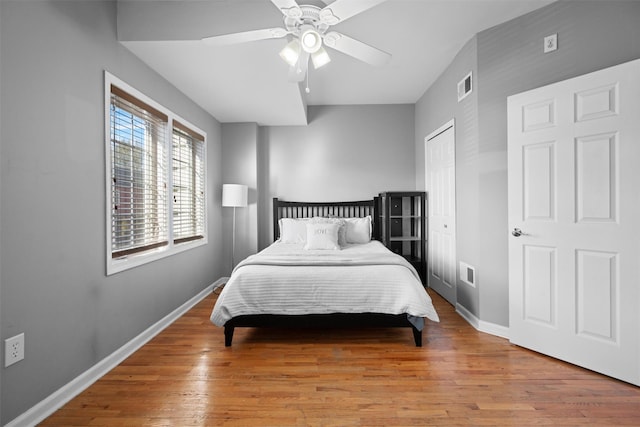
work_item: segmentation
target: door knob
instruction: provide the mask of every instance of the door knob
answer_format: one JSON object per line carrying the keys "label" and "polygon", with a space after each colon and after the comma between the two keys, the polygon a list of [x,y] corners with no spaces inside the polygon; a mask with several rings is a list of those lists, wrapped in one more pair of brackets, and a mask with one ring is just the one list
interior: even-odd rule
{"label": "door knob", "polygon": [[519,228],[514,228],[514,229],[511,234],[516,237],[519,237],[524,234]]}

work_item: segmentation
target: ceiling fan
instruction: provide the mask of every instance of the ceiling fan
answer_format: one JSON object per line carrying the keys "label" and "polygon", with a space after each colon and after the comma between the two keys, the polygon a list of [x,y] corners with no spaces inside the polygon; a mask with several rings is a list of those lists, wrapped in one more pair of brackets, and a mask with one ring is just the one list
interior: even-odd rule
{"label": "ceiling fan", "polygon": [[392,56],[388,53],[335,31],[329,31],[331,27],[379,4],[387,0],[337,0],[333,2],[323,0],[326,6],[322,8],[314,5],[306,4],[299,4],[294,0],[270,0],[283,14],[285,28],[277,27],[216,36],[206,37],[201,40],[208,44],[216,46],[228,45],[268,39],[283,38],[290,35],[290,40],[280,53],[281,58],[291,66],[289,76],[292,81],[302,81],[307,74],[309,59],[313,63],[315,70],[326,64],[331,60],[324,46],[334,49],[369,64],[376,66],[381,66],[387,63]]}

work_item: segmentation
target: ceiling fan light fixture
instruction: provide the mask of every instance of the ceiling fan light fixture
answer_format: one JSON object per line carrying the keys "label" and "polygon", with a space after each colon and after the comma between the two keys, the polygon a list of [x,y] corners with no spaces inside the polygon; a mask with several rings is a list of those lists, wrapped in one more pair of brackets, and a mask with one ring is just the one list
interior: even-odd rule
{"label": "ceiling fan light fixture", "polygon": [[311,29],[305,31],[300,35],[300,39],[302,47],[308,53],[312,54],[318,51],[322,46],[322,39],[320,35],[317,31]]}
{"label": "ceiling fan light fixture", "polygon": [[311,55],[311,57],[314,67],[314,69],[317,69],[325,65],[331,61],[331,59],[328,54],[326,50],[322,47],[320,47],[320,49]]}
{"label": "ceiling fan light fixture", "polygon": [[300,54],[301,48],[300,43],[298,39],[295,38],[290,42],[281,50],[279,54],[282,59],[288,64],[293,67],[298,61]]}

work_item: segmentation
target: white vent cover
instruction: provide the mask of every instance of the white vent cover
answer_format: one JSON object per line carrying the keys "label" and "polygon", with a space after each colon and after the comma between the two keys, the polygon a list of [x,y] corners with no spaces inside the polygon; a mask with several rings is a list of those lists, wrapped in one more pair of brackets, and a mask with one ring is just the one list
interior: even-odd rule
{"label": "white vent cover", "polygon": [[463,262],[459,262],[459,268],[460,280],[465,283],[475,288],[476,279],[475,268]]}
{"label": "white vent cover", "polygon": [[472,72],[469,72],[457,85],[457,97],[459,102],[467,96],[472,92]]}

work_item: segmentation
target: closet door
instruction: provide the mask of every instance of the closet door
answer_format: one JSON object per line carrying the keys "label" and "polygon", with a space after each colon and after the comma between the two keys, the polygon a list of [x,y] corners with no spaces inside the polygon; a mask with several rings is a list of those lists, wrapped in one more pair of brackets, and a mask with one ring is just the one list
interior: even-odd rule
{"label": "closet door", "polygon": [[455,170],[455,135],[454,122],[452,120],[425,138],[425,155],[426,185],[429,203],[428,214],[428,246],[427,279],[428,285],[455,307],[457,301],[456,278],[456,245]]}
{"label": "closet door", "polygon": [[638,60],[509,97],[508,102],[508,127],[510,339],[514,343],[640,386],[639,330],[640,278],[640,60]]}

